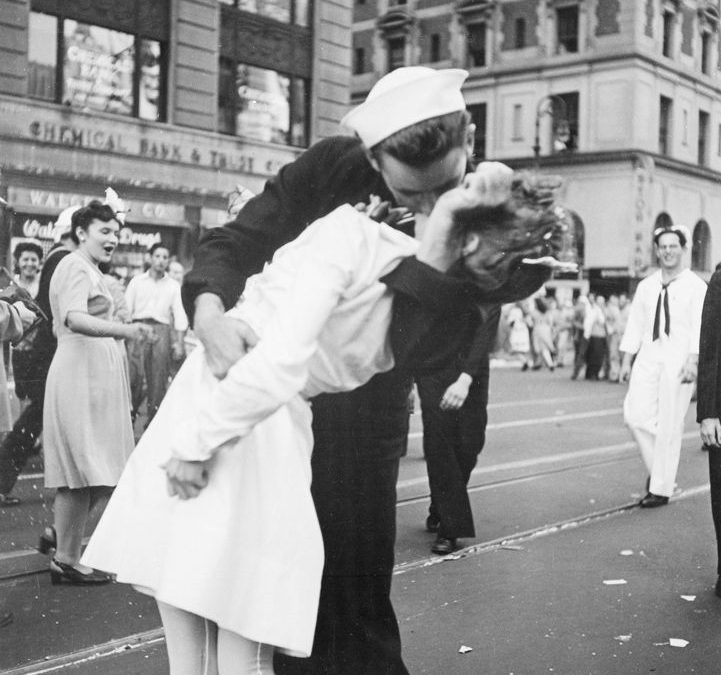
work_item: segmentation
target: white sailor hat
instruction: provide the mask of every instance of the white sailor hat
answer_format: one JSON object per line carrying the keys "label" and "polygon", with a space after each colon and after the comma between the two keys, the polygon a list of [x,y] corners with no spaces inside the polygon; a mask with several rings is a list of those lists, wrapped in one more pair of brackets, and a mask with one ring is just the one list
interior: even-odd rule
{"label": "white sailor hat", "polygon": [[400,130],[422,121],[465,109],[466,105],[460,88],[470,73],[462,69],[436,69],[420,66],[399,68],[382,77],[371,89],[365,101],[345,115],[340,124],[357,133],[364,145],[369,149]]}
{"label": "white sailor hat", "polygon": [[64,209],[58,216],[55,222],[53,230],[53,238],[56,243],[60,242],[61,238],[71,232],[71,218],[74,213],[82,207],[79,205],[74,205]]}

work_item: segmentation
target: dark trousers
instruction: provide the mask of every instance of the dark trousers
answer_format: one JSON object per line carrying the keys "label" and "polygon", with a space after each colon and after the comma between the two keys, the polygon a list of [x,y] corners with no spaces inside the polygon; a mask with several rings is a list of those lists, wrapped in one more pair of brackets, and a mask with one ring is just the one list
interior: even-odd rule
{"label": "dark trousers", "polygon": [[599,374],[604,361],[606,348],[606,341],[605,337],[601,337],[591,336],[588,340],[588,344],[586,352],[586,368],[585,379],[595,380],[599,378]]}
{"label": "dark trousers", "polygon": [[141,341],[133,340],[127,341],[132,406],[133,412],[137,413],[145,398],[147,397],[147,422],[151,420],[155,414],[168,388],[170,373],[171,350],[170,346],[171,336],[170,326],[156,322],[143,322],[153,326],[154,340]]}
{"label": "dark trousers", "polygon": [[0,494],[6,495],[11,492],[20,473],[30,457],[34,454],[37,440],[42,432],[43,420],[43,398],[39,399],[32,399],[19,416],[12,429],[5,437],[0,445]]}
{"label": "dark trousers", "polygon": [[472,511],[467,491],[468,481],[485,442],[487,415],[489,371],[487,358],[483,369],[471,384],[468,396],[463,406],[457,410],[441,410],[439,404],[448,386],[456,380],[459,373],[457,369],[441,371],[422,375],[416,378],[421,405],[423,425],[423,444],[431,495],[430,515],[437,517],[440,523],[439,536],[452,538],[475,537]]}
{"label": "dark trousers", "polygon": [[395,373],[386,373],[376,377],[355,392],[319,396],[312,401],[315,444],[312,459],[312,493],[322,532],[326,557],[321,589],[318,619],[312,655],[307,659],[297,659],[277,654],[274,660],[278,675],[408,675],[402,660],[399,630],[390,597],[396,527],[396,489],[399,461],[407,442],[409,380]]}
{"label": "dark trousers", "polygon": [[573,378],[576,378],[584,367],[586,360],[587,342],[582,328],[574,327],[573,332],[574,361],[573,366]]}
{"label": "dark trousers", "polygon": [[716,448],[713,447],[708,450],[710,489],[712,516],[716,535],[717,555],[717,573],[721,575],[721,448]]}

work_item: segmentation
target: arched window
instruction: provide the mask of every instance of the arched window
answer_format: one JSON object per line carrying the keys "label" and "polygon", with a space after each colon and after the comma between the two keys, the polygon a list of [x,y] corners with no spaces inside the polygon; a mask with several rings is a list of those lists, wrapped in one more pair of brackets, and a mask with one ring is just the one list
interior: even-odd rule
{"label": "arched window", "polygon": [[558,259],[564,262],[574,262],[578,264],[579,270],[583,269],[585,258],[585,227],[582,220],[578,214],[574,211],[565,207],[559,207],[563,212],[564,219],[568,228],[563,238],[562,250],[559,252]]}
{"label": "arched window", "polygon": [[710,271],[711,267],[711,234],[709,224],[704,220],[700,220],[694,228],[692,238],[691,261],[691,269],[699,271]]}

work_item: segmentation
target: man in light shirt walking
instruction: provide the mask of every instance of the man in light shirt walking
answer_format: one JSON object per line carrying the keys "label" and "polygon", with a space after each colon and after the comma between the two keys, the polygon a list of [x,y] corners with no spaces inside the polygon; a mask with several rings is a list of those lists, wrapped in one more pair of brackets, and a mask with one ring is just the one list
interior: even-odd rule
{"label": "man in light shirt walking", "polygon": [[126,289],[126,298],[132,321],[145,323],[153,327],[154,339],[142,342],[132,341],[128,345],[133,420],[136,416],[143,401],[147,396],[147,423],[151,421],[167,390],[171,368],[171,360],[181,360],[184,352],[183,337],[188,327],[188,321],[182,305],[179,283],[167,274],[170,252],[167,246],[158,242],[150,248],[151,265],[148,271],[133,278]]}

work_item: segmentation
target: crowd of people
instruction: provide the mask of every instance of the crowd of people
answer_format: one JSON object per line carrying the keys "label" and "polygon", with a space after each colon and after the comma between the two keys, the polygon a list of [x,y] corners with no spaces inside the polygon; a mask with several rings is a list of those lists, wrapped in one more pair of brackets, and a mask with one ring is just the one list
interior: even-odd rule
{"label": "crowd of people", "polygon": [[[461,538],[476,536],[466,485],[485,442],[490,352],[502,325],[510,352],[520,355],[523,369],[570,367],[574,378],[631,380],[623,412],[649,470],[648,492],[640,506],[662,506],[673,491],[683,420],[695,375],[705,285],[680,263],[686,238],[682,230],[665,228],[653,235],[661,270],[640,284],[635,298],[583,294],[567,305],[538,293],[556,266],[564,225],[554,203],[557,178],[520,173],[494,161],[472,166],[474,131],[461,91],[467,71],[400,68],[381,79],[343,122],[356,136],[331,137],[314,145],[232,213],[228,225],[208,232],[198,245],[192,270],[170,269],[172,252],[160,242],[148,251],[148,269],[123,286],[112,276],[111,262],[125,210],[114,192],[58,218],[58,243],[42,263],[42,250],[17,246],[18,287],[47,319],[23,338],[22,327],[38,318],[22,301],[0,303],[0,336],[17,342],[33,336],[17,367],[27,405],[0,447],[0,506],[20,503],[11,492],[18,474],[42,438],[46,487],[55,490],[54,521],[41,536],[40,550],[49,553],[51,582],[100,586],[115,579],[155,598],[163,624],[172,675],[255,673],[407,674],[390,593],[395,537],[396,480],[408,437],[408,397],[413,380],[419,389],[431,499],[425,526],[437,535],[431,550],[441,555],[455,551]],[[183,344],[190,324],[200,344],[186,359]],[[135,428],[144,405],[147,425],[136,444]],[[721,432],[706,423],[709,445],[721,443]],[[83,552],[83,535],[93,533]]]}
{"label": "crowd of people", "polygon": [[587,380],[606,380],[619,383],[621,360],[620,342],[627,323],[630,310],[630,301],[627,293],[609,294],[607,299],[603,294],[574,292],[572,299],[561,302],[551,295],[538,295],[504,308],[498,346],[502,352],[508,353],[520,361],[522,370],[539,370],[545,367],[552,371],[557,368],[570,367],[572,380],[583,374]]}

